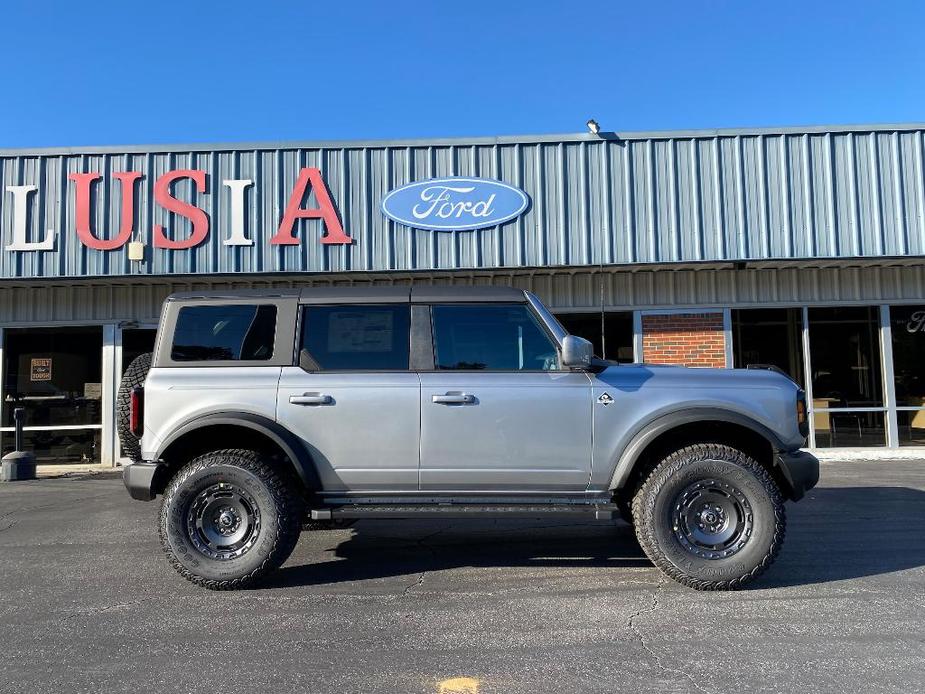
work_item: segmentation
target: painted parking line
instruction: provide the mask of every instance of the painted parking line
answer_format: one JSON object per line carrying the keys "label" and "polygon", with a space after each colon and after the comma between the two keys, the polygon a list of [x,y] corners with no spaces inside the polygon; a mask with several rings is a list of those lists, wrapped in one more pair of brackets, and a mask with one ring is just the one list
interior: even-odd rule
{"label": "painted parking line", "polygon": [[437,694],[478,694],[479,680],[471,677],[456,677],[454,678],[446,679],[438,683]]}

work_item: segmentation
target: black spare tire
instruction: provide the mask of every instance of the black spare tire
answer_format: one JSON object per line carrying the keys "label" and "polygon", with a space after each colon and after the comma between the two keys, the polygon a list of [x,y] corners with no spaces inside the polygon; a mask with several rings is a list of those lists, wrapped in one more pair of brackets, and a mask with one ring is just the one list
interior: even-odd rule
{"label": "black spare tire", "polygon": [[131,432],[131,392],[134,388],[143,386],[152,363],[152,353],[146,353],[137,357],[131,362],[123,375],[117,395],[116,410],[116,426],[123,453],[133,461],[141,460],[140,440]]}

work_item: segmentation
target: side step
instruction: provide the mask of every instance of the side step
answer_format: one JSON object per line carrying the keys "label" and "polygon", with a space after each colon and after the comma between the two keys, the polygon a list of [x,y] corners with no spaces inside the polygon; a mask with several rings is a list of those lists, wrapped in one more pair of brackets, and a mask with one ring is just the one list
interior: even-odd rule
{"label": "side step", "polygon": [[343,505],[312,509],[310,513],[311,520],[359,519],[414,519],[427,518],[450,519],[481,518],[487,517],[524,519],[590,517],[599,520],[612,520],[620,517],[617,505],[610,503],[600,504],[570,504],[548,505],[513,504],[420,504],[398,505],[373,505],[361,504]]}

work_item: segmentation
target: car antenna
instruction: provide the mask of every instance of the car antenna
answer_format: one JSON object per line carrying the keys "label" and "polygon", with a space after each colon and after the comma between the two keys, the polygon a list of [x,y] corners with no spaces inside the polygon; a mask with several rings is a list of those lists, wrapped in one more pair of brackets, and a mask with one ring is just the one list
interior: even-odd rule
{"label": "car antenna", "polygon": [[604,268],[603,259],[601,259],[600,264],[599,280],[600,306],[600,313],[601,323],[600,327],[601,331],[601,358],[606,360],[606,348],[605,325],[604,296]]}

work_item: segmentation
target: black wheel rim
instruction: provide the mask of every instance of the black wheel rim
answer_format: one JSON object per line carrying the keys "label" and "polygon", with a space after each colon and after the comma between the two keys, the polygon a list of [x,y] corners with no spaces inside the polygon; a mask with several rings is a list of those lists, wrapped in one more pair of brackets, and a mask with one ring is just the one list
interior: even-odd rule
{"label": "black wheel rim", "polygon": [[745,547],[752,534],[753,526],[753,513],[746,495],[734,485],[718,479],[709,479],[692,483],[678,494],[672,508],[672,525],[675,536],[683,547],[690,553],[703,558],[713,560],[723,559],[732,556]]}
{"label": "black wheel rim", "polygon": [[252,548],[260,532],[260,510],[254,498],[245,490],[231,483],[219,482],[199,492],[190,505],[187,517],[187,533],[193,545],[200,553],[213,560],[226,561],[240,557]]}

